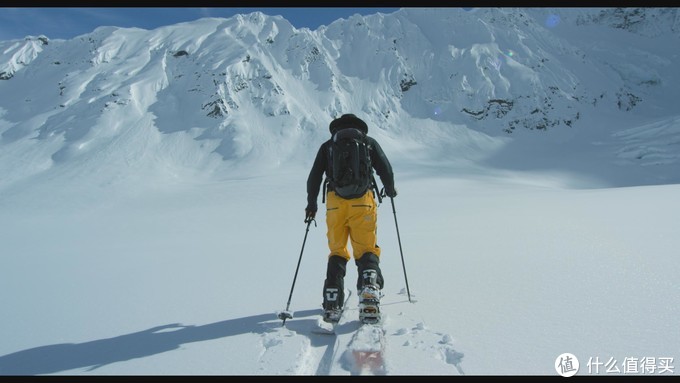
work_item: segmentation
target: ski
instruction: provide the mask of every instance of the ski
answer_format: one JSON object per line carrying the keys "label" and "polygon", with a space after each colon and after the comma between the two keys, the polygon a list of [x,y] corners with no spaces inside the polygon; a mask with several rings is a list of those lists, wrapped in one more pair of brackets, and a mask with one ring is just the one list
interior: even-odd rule
{"label": "ski", "polygon": [[346,297],[342,308],[338,322],[331,323],[323,321],[321,317],[317,321],[317,326],[311,330],[313,333],[327,335],[334,335],[336,334],[335,330],[340,321],[343,317],[347,307],[349,300],[351,296],[352,292],[351,290],[345,290]]}
{"label": "ski", "polygon": [[386,368],[384,358],[386,339],[385,331],[381,322],[376,323],[363,323],[353,335],[348,348],[351,352],[353,363],[353,371],[358,374],[366,374],[381,375],[386,373]]}
{"label": "ski", "polygon": [[386,369],[383,356],[385,348],[385,331],[383,327],[382,314],[380,308],[380,300],[382,297],[382,292],[374,286],[370,285],[364,288],[359,295],[359,316],[360,326],[353,335],[349,345],[353,361],[354,372],[358,374],[364,374],[366,373],[376,375],[385,374]]}

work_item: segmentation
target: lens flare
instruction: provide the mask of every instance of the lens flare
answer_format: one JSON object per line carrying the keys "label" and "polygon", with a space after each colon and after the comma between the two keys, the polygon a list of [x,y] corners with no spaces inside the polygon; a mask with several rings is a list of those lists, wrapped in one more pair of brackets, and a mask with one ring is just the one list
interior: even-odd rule
{"label": "lens flare", "polygon": [[558,15],[552,14],[548,16],[545,23],[547,27],[552,28],[556,27],[560,22],[560,18]]}

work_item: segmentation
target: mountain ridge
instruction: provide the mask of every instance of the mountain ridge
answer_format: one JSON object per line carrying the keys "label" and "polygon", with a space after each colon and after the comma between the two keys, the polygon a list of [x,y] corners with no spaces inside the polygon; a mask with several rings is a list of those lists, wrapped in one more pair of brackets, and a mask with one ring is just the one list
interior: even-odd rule
{"label": "mountain ridge", "polygon": [[[143,151],[167,149],[169,153],[148,155],[162,166],[169,161],[185,168],[215,169],[225,165],[246,168],[256,159],[269,158],[269,171],[287,163],[309,163],[314,147],[327,138],[327,122],[343,113],[354,112],[369,122],[371,133],[389,144],[390,140],[411,141],[416,151],[431,151],[464,161],[475,161],[488,156],[510,140],[518,140],[530,132],[567,137],[603,130],[609,132],[633,127],[655,118],[674,118],[673,96],[678,95],[678,80],[672,76],[678,55],[663,49],[679,37],[677,9],[637,8],[591,8],[574,9],[512,8],[444,9],[403,8],[395,13],[342,18],[317,30],[295,29],[286,19],[257,12],[227,18],[205,18],[150,30],[106,26],[69,40],[50,40],[45,35],[0,43],[0,146],[40,146],[32,165],[4,170],[14,179],[80,158],[102,158],[126,166],[146,158]],[[631,126],[607,126],[622,116],[630,116]],[[115,142],[130,141],[130,146],[116,152]],[[587,39],[592,29],[598,31],[600,40]]]}

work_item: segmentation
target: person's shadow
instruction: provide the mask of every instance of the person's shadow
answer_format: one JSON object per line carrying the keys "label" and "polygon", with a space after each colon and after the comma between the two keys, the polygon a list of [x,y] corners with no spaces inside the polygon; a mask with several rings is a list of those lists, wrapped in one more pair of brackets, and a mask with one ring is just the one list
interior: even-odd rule
{"label": "person's shadow", "polygon": [[[145,357],[179,348],[181,344],[203,341],[249,333],[264,333],[282,326],[275,313],[270,313],[234,319],[198,326],[185,326],[177,323],[158,326],[142,331],[110,338],[80,343],[67,343],[42,346],[11,353],[0,357],[0,375],[31,375],[48,374],[88,367],[90,371],[108,364]],[[318,310],[296,311],[296,317],[303,317],[318,314]]]}

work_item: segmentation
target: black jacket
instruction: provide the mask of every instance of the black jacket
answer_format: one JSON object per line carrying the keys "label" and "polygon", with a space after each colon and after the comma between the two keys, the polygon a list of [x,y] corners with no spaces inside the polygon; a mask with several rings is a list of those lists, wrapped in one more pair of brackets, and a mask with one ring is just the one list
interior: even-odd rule
{"label": "black jacket", "polygon": [[[330,139],[321,145],[318,151],[313,165],[307,180],[307,192],[308,210],[317,211],[317,200],[324,174],[328,175],[330,172],[328,160],[329,156],[329,149],[333,140]],[[376,140],[371,137],[367,136],[367,139],[370,144],[370,151],[371,163],[386,190],[394,189],[394,177],[391,165],[382,149]],[[332,185],[328,186],[332,191]]]}

